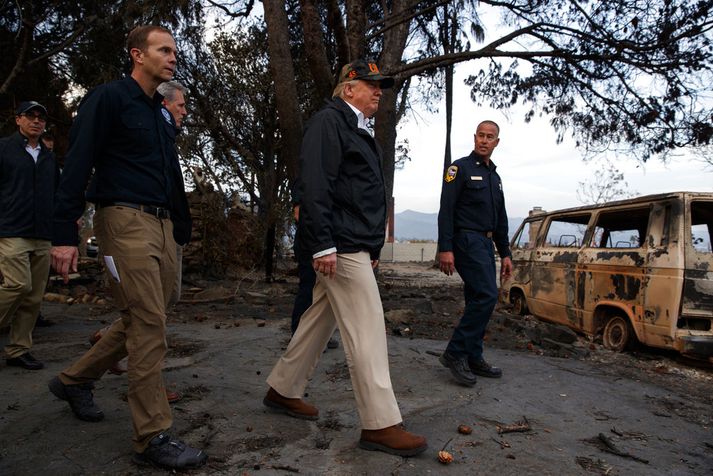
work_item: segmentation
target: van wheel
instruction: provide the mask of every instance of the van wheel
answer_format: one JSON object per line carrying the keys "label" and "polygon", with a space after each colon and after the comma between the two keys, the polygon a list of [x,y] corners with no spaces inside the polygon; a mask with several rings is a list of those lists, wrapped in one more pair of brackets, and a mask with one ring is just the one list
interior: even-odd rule
{"label": "van wheel", "polygon": [[518,291],[512,290],[510,299],[512,306],[512,310],[513,314],[518,315],[523,315],[527,314],[528,310],[525,298],[521,291],[517,290]]}
{"label": "van wheel", "polygon": [[615,315],[609,319],[603,330],[603,344],[605,348],[617,352],[621,352],[629,347],[633,339],[634,334],[633,329],[628,319],[620,315]]}

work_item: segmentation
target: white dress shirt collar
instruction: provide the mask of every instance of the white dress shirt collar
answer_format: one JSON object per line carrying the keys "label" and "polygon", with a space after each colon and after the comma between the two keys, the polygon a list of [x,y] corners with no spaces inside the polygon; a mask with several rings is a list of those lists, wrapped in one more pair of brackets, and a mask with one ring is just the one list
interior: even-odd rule
{"label": "white dress shirt collar", "polygon": [[372,133],[371,132],[367,126],[367,121],[363,113],[357,108],[351,104],[349,102],[345,101],[353,111],[356,114],[358,122],[358,127],[370,133]]}
{"label": "white dress shirt collar", "polygon": [[36,164],[41,150],[41,146],[38,144],[34,149],[27,141],[25,148],[27,151],[33,158]]}

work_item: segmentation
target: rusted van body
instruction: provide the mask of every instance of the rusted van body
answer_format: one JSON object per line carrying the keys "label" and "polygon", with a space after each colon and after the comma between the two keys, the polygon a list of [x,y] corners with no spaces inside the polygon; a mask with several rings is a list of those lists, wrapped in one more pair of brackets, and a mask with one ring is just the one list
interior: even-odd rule
{"label": "rusted van body", "polygon": [[516,312],[529,312],[541,319],[563,324],[591,336],[601,334],[605,347],[621,351],[636,340],[646,345],[677,350],[682,353],[707,358],[713,357],[713,254],[710,247],[713,234],[713,193],[676,192],[531,215],[521,225],[511,241],[514,267],[513,278],[505,285],[506,295]]}

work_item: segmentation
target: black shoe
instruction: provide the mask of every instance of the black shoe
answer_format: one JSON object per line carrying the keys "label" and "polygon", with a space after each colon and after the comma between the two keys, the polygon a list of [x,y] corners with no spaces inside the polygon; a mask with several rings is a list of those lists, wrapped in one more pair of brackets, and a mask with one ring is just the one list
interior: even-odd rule
{"label": "black shoe", "polygon": [[60,377],[55,377],[49,381],[48,386],[50,392],[60,399],[68,402],[75,416],[81,420],[94,422],[103,420],[104,415],[100,408],[94,403],[92,390],[94,385],[90,383],[71,385],[67,385],[61,382]]}
{"label": "black shoe", "polygon": [[470,369],[472,373],[481,376],[491,378],[500,378],[502,375],[502,370],[489,364],[482,358],[478,359],[468,359],[468,364]]}
{"label": "black shoe", "polygon": [[12,366],[21,367],[28,370],[39,370],[44,368],[44,364],[42,362],[38,361],[28,352],[26,353],[14,358],[7,358],[6,362],[8,366]]}
{"label": "black shoe", "polygon": [[439,358],[440,363],[444,366],[450,369],[451,372],[456,381],[467,386],[472,386],[476,384],[477,379],[475,375],[470,371],[466,356],[458,357],[453,355],[445,351]]}
{"label": "black shoe", "polygon": [[132,459],[136,464],[145,466],[150,465],[165,469],[176,469],[180,470],[185,469],[197,468],[204,465],[208,459],[208,455],[202,451],[188,446],[184,443],[178,440],[172,439],[167,433],[162,433],[152,439],[143,453],[135,453]]}
{"label": "black shoe", "polygon": [[336,338],[332,337],[333,338],[330,338],[327,344],[327,348],[330,349],[337,349],[339,346],[339,342]]}
{"label": "black shoe", "polygon": [[40,313],[37,318],[35,325],[35,327],[49,327],[55,325],[55,322],[51,320],[47,319]]}

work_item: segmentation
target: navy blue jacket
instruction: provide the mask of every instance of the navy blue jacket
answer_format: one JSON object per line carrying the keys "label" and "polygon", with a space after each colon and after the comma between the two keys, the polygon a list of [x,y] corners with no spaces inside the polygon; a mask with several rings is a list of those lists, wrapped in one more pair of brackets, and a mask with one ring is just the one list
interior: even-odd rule
{"label": "navy blue jacket", "polygon": [[378,259],[385,240],[386,200],[381,151],[374,139],[367,131],[358,128],[356,114],[341,98],[332,98],[327,105],[312,117],[305,128],[300,157],[300,186],[298,193],[300,204],[300,231],[301,245],[310,256],[336,246],[338,253],[369,252],[372,259]]}
{"label": "navy blue jacket", "polygon": [[[121,201],[169,208],[174,226],[174,238],[180,244],[185,244],[190,239],[191,221],[183,183],[183,179],[175,148],[176,129],[173,117],[161,104],[163,98],[158,92],[150,99],[132,77],[98,86],[84,97],[70,132],[70,143],[57,195],[54,223],[53,244],[77,246],[78,240],[76,221],[84,212],[85,200],[96,203]],[[87,190],[87,184],[93,170],[94,174]]]}
{"label": "navy blue jacket", "polygon": [[48,240],[52,239],[52,214],[54,195],[59,179],[59,168],[53,153],[40,142],[41,150],[36,163],[26,148],[27,138],[18,132],[0,140],[0,237],[32,238]]}
{"label": "navy blue jacket", "polygon": [[458,159],[447,169],[442,187],[440,207],[438,218],[439,238],[439,251],[452,251],[454,234],[460,230],[487,232],[492,232],[496,247],[501,258],[511,256],[508,237],[508,222],[501,179],[492,160],[488,166],[478,154],[472,152],[469,156]]}

